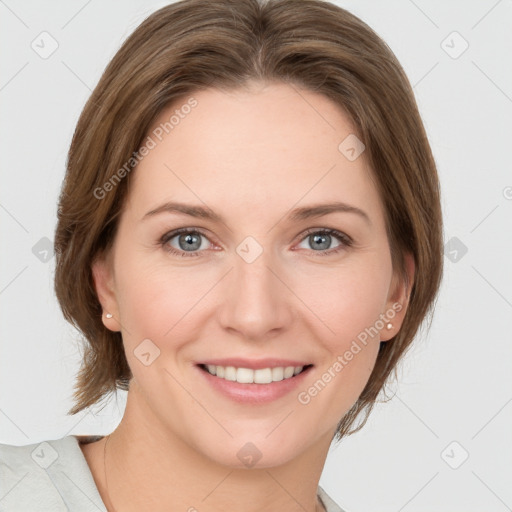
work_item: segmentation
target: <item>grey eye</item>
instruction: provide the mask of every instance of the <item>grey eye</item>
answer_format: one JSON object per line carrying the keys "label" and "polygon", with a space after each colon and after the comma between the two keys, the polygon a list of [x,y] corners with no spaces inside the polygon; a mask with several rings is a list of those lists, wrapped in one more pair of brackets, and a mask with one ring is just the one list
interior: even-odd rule
{"label": "grey eye", "polygon": [[[186,233],[178,234],[169,239],[168,243],[174,248],[187,252],[197,251],[197,250],[201,249],[203,235],[197,232],[190,232]],[[178,239],[178,247],[172,244],[173,239]]]}
{"label": "grey eye", "polygon": [[[337,238],[332,235],[327,233],[318,232],[309,235],[305,237],[302,243],[307,242],[311,247],[301,247],[307,249],[311,248],[323,251],[334,247],[330,247],[333,240]],[[340,246],[341,244],[339,241],[338,243]]]}

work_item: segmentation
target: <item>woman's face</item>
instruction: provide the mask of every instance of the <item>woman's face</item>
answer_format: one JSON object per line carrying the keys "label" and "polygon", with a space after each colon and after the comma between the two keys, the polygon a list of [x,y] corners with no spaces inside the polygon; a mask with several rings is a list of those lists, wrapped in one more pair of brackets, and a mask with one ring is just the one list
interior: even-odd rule
{"label": "woman's face", "polygon": [[[121,331],[126,354],[133,376],[127,401],[132,423],[167,438],[177,440],[214,461],[231,466],[275,466],[289,461],[315,446],[328,446],[338,423],[360,395],[374,366],[380,341],[395,336],[405,312],[403,287],[393,276],[382,205],[348,116],[326,97],[284,84],[254,85],[252,89],[223,92],[211,89],[195,93],[186,108],[188,97],[163,112],[146,139],[148,150],[134,172],[129,196],[121,216],[115,242],[107,260],[94,265],[95,281],[102,305],[114,318],[104,321],[108,328]],[[345,207],[310,210],[335,203]]]}

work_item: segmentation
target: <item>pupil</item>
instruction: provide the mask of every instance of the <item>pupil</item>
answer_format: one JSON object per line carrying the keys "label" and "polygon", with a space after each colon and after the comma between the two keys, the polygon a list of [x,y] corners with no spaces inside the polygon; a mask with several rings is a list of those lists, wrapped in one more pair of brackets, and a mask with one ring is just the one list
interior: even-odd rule
{"label": "pupil", "polygon": [[[320,242],[320,245],[323,245],[323,246],[319,248],[323,249],[327,249],[329,245],[329,243],[325,241],[329,239],[329,235],[320,235],[316,234],[318,235],[313,235],[313,236],[315,243]],[[323,244],[322,243],[323,240]]]}
{"label": "pupil", "polygon": [[200,242],[197,247],[193,247],[194,243],[197,245],[197,242],[199,238],[198,236],[191,234],[185,234],[180,237],[180,241],[184,240],[185,242],[185,250],[194,249],[198,249],[200,245]]}

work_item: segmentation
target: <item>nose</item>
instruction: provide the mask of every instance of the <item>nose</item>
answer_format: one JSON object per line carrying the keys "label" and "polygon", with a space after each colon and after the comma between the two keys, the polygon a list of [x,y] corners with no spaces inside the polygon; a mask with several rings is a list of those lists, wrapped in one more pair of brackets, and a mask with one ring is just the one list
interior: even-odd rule
{"label": "nose", "polygon": [[280,335],[291,326],[293,315],[293,294],[287,286],[285,273],[276,258],[272,258],[271,251],[263,250],[253,262],[241,252],[234,254],[233,263],[234,267],[224,281],[224,285],[221,291],[222,299],[219,313],[219,321],[224,329],[236,334],[242,339],[253,341],[262,341]]}

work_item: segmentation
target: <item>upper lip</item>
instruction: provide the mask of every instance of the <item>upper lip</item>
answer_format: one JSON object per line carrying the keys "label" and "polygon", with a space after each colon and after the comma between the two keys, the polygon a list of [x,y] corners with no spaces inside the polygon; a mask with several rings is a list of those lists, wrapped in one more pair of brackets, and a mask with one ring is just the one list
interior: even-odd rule
{"label": "upper lip", "polygon": [[294,366],[292,367],[306,366],[312,364],[307,362],[288,359],[277,359],[273,358],[259,359],[231,358],[224,358],[222,359],[211,359],[197,363],[204,365],[211,365],[227,367],[230,366],[238,368],[259,369],[281,367],[287,367]]}

